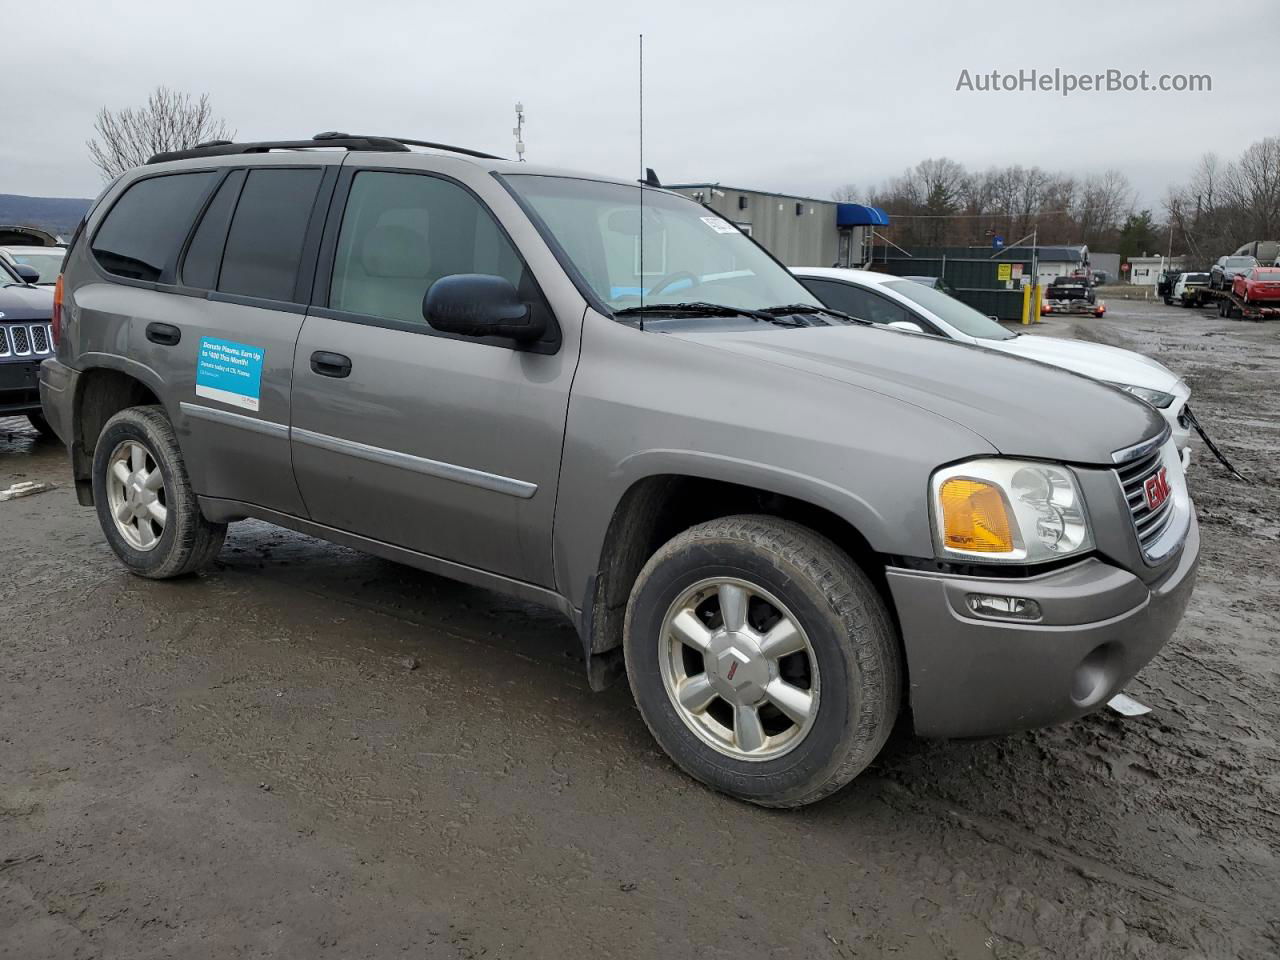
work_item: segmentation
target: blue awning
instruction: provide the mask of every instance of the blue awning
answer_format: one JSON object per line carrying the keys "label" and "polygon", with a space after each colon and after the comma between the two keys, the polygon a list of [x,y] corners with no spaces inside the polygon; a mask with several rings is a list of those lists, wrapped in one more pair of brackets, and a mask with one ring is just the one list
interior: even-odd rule
{"label": "blue awning", "polygon": [[838,203],[837,208],[837,223],[838,227],[855,226],[888,226],[890,222],[888,214],[882,209],[873,206],[851,203]]}

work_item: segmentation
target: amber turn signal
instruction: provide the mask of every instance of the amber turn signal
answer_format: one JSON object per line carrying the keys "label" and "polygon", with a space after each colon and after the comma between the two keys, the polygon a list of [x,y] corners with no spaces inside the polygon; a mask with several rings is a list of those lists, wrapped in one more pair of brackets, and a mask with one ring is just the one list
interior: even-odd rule
{"label": "amber turn signal", "polygon": [[945,546],[954,550],[993,554],[1010,553],[1015,549],[1011,531],[1010,510],[1003,491],[997,486],[979,480],[961,477],[954,477],[942,483],[938,496],[942,516],[943,540]]}

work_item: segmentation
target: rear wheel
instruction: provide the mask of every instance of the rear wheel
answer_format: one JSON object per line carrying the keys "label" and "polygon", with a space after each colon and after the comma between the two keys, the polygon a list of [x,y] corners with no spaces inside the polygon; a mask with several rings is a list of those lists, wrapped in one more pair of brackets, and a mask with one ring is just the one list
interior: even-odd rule
{"label": "rear wheel", "polygon": [[204,518],[190,484],[172,426],[160,406],[126,408],[108,421],[98,439],[94,455],[92,479],[96,509],[104,534],[117,556],[134,574],[155,579],[178,577],[203,567],[217,555],[225,535],[227,525],[211,523]]}
{"label": "rear wheel", "polygon": [[768,516],[736,516],[701,524],[673,538],[650,559],[636,581],[627,609],[624,644],[628,678],[643,718],[660,745],[685,772],[716,789],[764,806],[791,807],[814,802],[844,786],[875,758],[892,729],[900,704],[901,662],[898,642],[884,603],[866,575],[834,544],[803,526]]}

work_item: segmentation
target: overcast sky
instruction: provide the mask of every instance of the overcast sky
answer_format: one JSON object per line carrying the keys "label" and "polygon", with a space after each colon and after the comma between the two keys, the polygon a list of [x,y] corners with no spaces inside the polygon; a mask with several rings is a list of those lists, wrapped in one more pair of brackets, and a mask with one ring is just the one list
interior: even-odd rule
{"label": "overcast sky", "polygon": [[[1265,135],[1280,135],[1277,69],[1280,47],[1280,5],[1263,0],[1072,3],[855,2],[638,0],[634,3],[388,0],[256,0],[107,2],[3,0],[7,94],[0,103],[0,193],[91,197],[102,185],[84,147],[97,108],[138,105],[158,83],[209,97],[241,139],[290,138],[333,129],[431,139],[511,155],[514,101],[525,103],[527,160],[619,175],[637,172],[637,34],[645,33],[645,160],[665,182],[705,181],[824,197],[841,184],[876,184],[925,157],[947,155],[974,169],[1015,162],[1084,174],[1115,166],[1131,177],[1145,206],[1157,207],[1167,185],[1185,179],[1198,156],[1210,148],[1229,158]],[[961,73],[1031,70],[1211,74],[1212,93],[957,93]]]}

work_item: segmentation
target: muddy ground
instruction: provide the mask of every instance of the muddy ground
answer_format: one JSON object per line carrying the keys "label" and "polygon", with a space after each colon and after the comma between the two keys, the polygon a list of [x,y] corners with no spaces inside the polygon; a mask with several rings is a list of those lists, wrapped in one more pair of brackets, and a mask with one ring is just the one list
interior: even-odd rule
{"label": "muddy ground", "polygon": [[1105,321],[1080,320],[1076,334],[1143,349],[1187,376],[1197,411],[1252,483],[1235,482],[1200,448],[1192,479],[1204,532],[1201,582],[1178,634],[1129,689],[1156,712],[1138,721],[1103,713],[1064,727],[984,742],[927,743],[900,733],[872,769],[836,798],[797,813],[761,811],[710,793],[680,774],[654,746],[622,685],[600,695],[587,691],[572,629],[551,613],[254,522],[234,526],[215,570],[184,582],[154,583],[128,576],[107,551],[92,511],[76,506],[61,449],[39,445],[17,420],[0,422],[0,488],[22,478],[55,481],[57,490],[0,505],[0,957],[20,958],[297,957],[1276,957],[1280,945],[1280,328],[1140,303],[1115,305]]}

